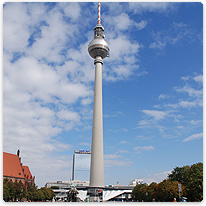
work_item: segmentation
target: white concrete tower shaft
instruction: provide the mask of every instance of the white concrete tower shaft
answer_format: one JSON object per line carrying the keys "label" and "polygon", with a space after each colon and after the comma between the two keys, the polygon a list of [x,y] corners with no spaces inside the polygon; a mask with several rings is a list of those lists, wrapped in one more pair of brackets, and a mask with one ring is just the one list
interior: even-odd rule
{"label": "white concrete tower shaft", "polygon": [[93,118],[92,139],[91,159],[90,178],[90,186],[95,187],[103,187],[104,185],[104,167],[103,146],[103,122],[102,101],[102,67],[103,61],[101,57],[102,56],[97,56],[94,61],[95,67],[95,76],[94,95],[93,114]]}
{"label": "white concrete tower shaft", "polygon": [[93,115],[92,140],[91,156],[90,179],[90,187],[104,187],[104,168],[103,145],[103,123],[102,100],[102,70],[103,58],[108,57],[109,55],[109,47],[107,43],[104,39],[104,29],[102,25],[101,26],[100,12],[100,8],[101,6],[99,2],[98,9],[98,19],[96,27],[94,29],[94,38],[90,43],[88,47],[88,51],[91,57],[95,59],[94,61],[95,67],[95,79],[94,92]]}

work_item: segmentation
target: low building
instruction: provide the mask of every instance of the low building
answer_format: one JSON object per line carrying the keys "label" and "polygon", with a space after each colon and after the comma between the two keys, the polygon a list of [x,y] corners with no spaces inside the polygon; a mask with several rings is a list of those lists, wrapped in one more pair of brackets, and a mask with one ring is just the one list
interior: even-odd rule
{"label": "low building", "polygon": [[[74,180],[72,181],[50,181],[45,184],[45,187],[49,188],[53,188],[52,189],[55,194],[55,200],[58,201],[67,201],[68,196],[68,192],[69,192],[71,188],[75,187],[76,188],[84,188],[84,189],[89,186],[89,182],[87,181]],[[80,191],[80,195],[82,196],[82,193],[85,193],[85,190],[84,192]],[[80,198],[80,199],[84,197],[85,196],[81,197]]]}
{"label": "low building", "polygon": [[34,183],[35,177],[33,177],[30,170],[28,166],[23,166],[22,162],[21,164],[20,152],[18,149],[17,154],[17,155],[9,153],[3,152],[3,179],[7,178],[8,179],[13,182],[22,182],[26,187],[27,189],[28,184],[29,184],[33,185]]}
{"label": "low building", "polygon": [[143,184],[145,182],[141,179],[135,179],[129,182],[129,186],[136,186],[138,184]]}
{"label": "low building", "polygon": [[76,186],[74,187],[81,186],[89,186],[89,182],[87,181],[74,180],[72,181],[50,181],[45,184],[45,187],[50,188],[55,187],[59,189],[66,189],[71,187],[72,186]]}
{"label": "low building", "polygon": [[[56,189],[52,189],[56,196],[55,195],[55,200],[58,201],[67,201],[68,195],[68,193],[71,189],[74,186],[78,193],[77,195],[78,201],[82,201],[82,202],[86,201],[90,202],[99,201],[107,202],[109,201],[131,202],[132,200],[132,191],[134,188],[134,186],[107,186],[97,189],[92,188],[88,186],[78,186],[70,185],[70,187],[65,188],[67,187]],[[95,190],[95,196],[91,196],[91,193],[94,193],[94,192],[90,190]],[[49,182],[45,185],[48,186],[49,186],[50,183]],[[54,182],[52,185],[54,186]]]}

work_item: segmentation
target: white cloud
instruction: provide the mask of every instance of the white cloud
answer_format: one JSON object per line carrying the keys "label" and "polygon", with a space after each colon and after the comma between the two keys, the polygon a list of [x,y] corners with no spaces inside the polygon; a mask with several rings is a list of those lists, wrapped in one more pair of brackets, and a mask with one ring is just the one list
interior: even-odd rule
{"label": "white cloud", "polygon": [[168,113],[167,111],[163,111],[153,110],[142,110],[143,113],[155,119],[156,120],[160,120],[165,118]]}
{"label": "white cloud", "polygon": [[118,153],[128,153],[130,151],[126,150],[118,150]]}
{"label": "white cloud", "polygon": [[190,108],[198,106],[202,106],[202,101],[180,101],[177,105],[177,107]]}
{"label": "white cloud", "polygon": [[199,134],[194,134],[184,139],[183,142],[187,142],[192,140],[196,140],[202,138],[203,137],[203,133],[197,133]]}
{"label": "white cloud", "polygon": [[154,146],[144,146],[140,147],[138,146],[133,148],[135,151],[135,153],[143,153],[141,152],[146,151],[155,150]]}
{"label": "white cloud", "polygon": [[81,100],[83,101],[81,102],[83,106],[84,105],[88,105],[92,103],[92,98],[86,98]]}
{"label": "white cloud", "polygon": [[183,100],[179,100],[179,102],[172,104],[167,104],[164,106],[169,107],[176,109],[181,108],[183,108],[190,109],[194,107],[201,107],[203,106],[203,102],[202,99],[194,99],[193,101]]}
{"label": "white cloud", "polygon": [[[172,92],[165,94],[161,94],[158,98],[162,102],[157,106],[152,106],[155,108],[161,108],[161,111],[157,109],[155,110],[140,110],[150,118],[139,120],[138,123],[137,129],[146,129],[151,130],[154,134],[158,128],[158,130],[162,138],[178,139],[184,135],[184,128],[188,131],[191,136],[182,141],[184,142],[189,141],[193,139],[200,138],[201,134],[193,135],[197,128],[199,128],[201,133],[202,127],[201,123],[200,118],[202,114],[203,98],[202,81],[202,74],[195,74],[191,76],[186,76],[181,78],[184,82],[183,86],[174,87]],[[163,120],[165,121],[157,122],[159,120]],[[189,121],[188,117],[193,120]]]}
{"label": "white cloud", "polygon": [[105,154],[104,157],[106,159],[117,159],[121,157],[120,155],[114,154]]}
{"label": "white cloud", "polygon": [[56,115],[57,115],[59,119],[68,121],[69,120],[79,121],[80,119],[80,117],[78,113],[66,110],[61,110],[61,111],[56,113]]}
{"label": "white cloud", "polygon": [[123,113],[119,111],[115,111],[117,112],[113,112],[112,114],[104,114],[104,117],[107,118],[113,118],[123,116]]}
{"label": "white cloud", "polygon": [[[3,146],[5,151],[13,153],[19,149],[21,150],[23,163],[29,165],[32,172],[37,178],[37,185],[42,186],[45,184],[45,179],[49,180],[53,177],[63,179],[68,179],[71,163],[67,158],[71,156],[61,155],[61,152],[70,151],[73,146],[64,142],[59,137],[62,131],[69,130],[75,126],[82,124],[81,120],[86,120],[91,111],[87,107],[91,102],[91,97],[93,93],[90,83],[93,79],[93,68],[92,63],[86,63],[85,58],[89,56],[85,51],[87,42],[80,47],[80,54],[85,52],[80,61],[77,61],[75,65],[62,51],[67,50],[68,41],[72,42],[76,37],[72,34],[78,35],[76,24],[64,21],[63,15],[58,6],[48,9],[47,4],[31,3],[6,3],[4,7],[4,79],[3,83],[4,87],[4,108],[3,113],[4,139]],[[72,12],[65,8],[65,13],[74,20],[79,17],[80,8],[77,3],[72,6]],[[78,110],[87,109],[87,113],[74,111],[72,105],[79,100],[85,107]],[[77,79],[77,74],[73,72],[76,68],[81,68],[82,71],[87,70],[81,75],[81,79]],[[49,178],[43,177],[40,181],[38,177],[45,173]],[[52,166],[53,174],[48,174]],[[69,73],[74,75],[68,78]],[[55,64],[60,62],[62,66]]]}
{"label": "white cloud", "polygon": [[127,13],[122,13],[117,16],[109,17],[107,17],[105,19],[106,23],[110,24],[110,26],[115,27],[115,31],[116,29],[119,33],[119,31],[123,31],[128,29],[131,28],[141,30],[146,27],[147,23],[147,21],[146,20],[142,20],[139,22],[138,23],[136,22],[132,19],[131,19]]}
{"label": "white cloud", "polygon": [[112,166],[126,167],[130,166],[133,162],[129,160],[124,158],[120,155],[114,154],[105,154],[104,157],[104,161],[105,167],[114,167]]}
{"label": "white cloud", "polygon": [[163,171],[165,172],[157,173],[156,173],[152,175],[149,175],[141,178],[143,179],[145,183],[150,184],[153,182],[159,183],[160,182],[164,180],[165,179],[167,179],[169,173],[170,175],[171,171]]}
{"label": "white cloud", "polygon": [[194,76],[194,78],[193,79],[197,82],[203,83],[203,75],[201,73],[200,75]]}
{"label": "white cloud", "polygon": [[120,141],[120,144],[128,144],[128,142],[124,140]]}
{"label": "white cloud", "polygon": [[135,26],[139,29],[137,30],[141,30],[147,26],[148,22],[145,20],[141,20],[140,22],[135,24]]}
{"label": "white cloud", "polygon": [[139,68],[137,56],[140,48],[140,46],[138,42],[131,42],[127,36],[122,34],[115,36],[111,33],[107,37],[109,45],[111,51],[111,55],[109,58],[109,67],[107,67],[107,63],[105,60],[105,66],[103,72],[103,76],[104,80],[109,81],[127,80],[128,79],[133,75],[137,75],[142,72],[141,71],[139,72],[137,71]]}
{"label": "white cloud", "polygon": [[167,30],[160,30],[156,32],[151,32],[151,35],[154,41],[149,44],[149,48],[161,51],[165,49],[167,45],[171,45],[174,46],[178,45],[179,46],[184,40],[192,42],[191,41],[198,38],[197,32],[188,25],[181,22],[173,22]]}
{"label": "white cloud", "polygon": [[34,39],[36,40],[33,44],[28,50],[28,54],[36,58],[41,59],[45,59],[46,61],[59,63],[63,61],[65,57],[61,54],[61,52],[65,47],[67,41],[67,37],[68,35],[72,36],[75,31],[77,31],[76,27],[66,23],[63,20],[62,14],[59,12],[53,11],[49,13],[48,18],[45,18],[46,22],[47,22],[48,26],[42,26],[41,29],[41,34],[38,38]]}
{"label": "white cloud", "polygon": [[193,80],[198,83],[203,83],[203,75],[201,74],[195,74],[192,76],[183,76],[181,79],[185,80],[183,81],[188,81],[192,79]]}
{"label": "white cloud", "polygon": [[166,46],[166,42],[163,42],[159,40],[155,42],[154,42],[149,45],[149,48],[156,49],[160,49],[161,50],[165,48]]}
{"label": "white cloud", "polygon": [[115,3],[115,5],[111,3],[109,7],[112,11],[114,11],[112,16],[105,16],[103,21],[107,24],[106,41],[108,42],[111,54],[109,58],[108,57],[109,62],[107,64],[107,59],[105,59],[105,64],[103,72],[103,76],[104,80],[113,82],[121,80],[126,80],[133,76],[131,75],[139,76],[147,74],[147,73],[140,70],[138,71],[139,68],[138,57],[139,50],[142,46],[136,41],[132,41],[130,36],[125,34],[124,32],[131,29],[140,30],[147,26],[147,20],[141,20],[138,22],[130,18],[128,14],[124,12],[115,11],[115,6],[120,5]]}
{"label": "white cloud", "polygon": [[118,60],[122,61],[122,57],[125,56],[130,56],[135,54],[138,53],[140,46],[137,42],[133,43],[129,40],[127,36],[123,35],[120,35],[116,36],[111,36],[113,37],[107,36],[109,37],[108,40],[111,51],[112,52],[110,57],[110,61],[114,61]]}
{"label": "white cloud", "polygon": [[[176,96],[177,102],[175,103],[168,103],[163,106],[174,108],[174,109],[183,108],[189,109],[197,107],[202,107],[203,105],[203,96],[202,81],[203,75],[201,74],[195,74],[192,76],[185,76],[180,78],[185,81],[185,85],[181,86],[178,86],[174,87],[174,91],[178,93],[174,96]],[[178,95],[178,94],[181,94],[180,98]],[[184,97],[182,94],[185,94]]]}
{"label": "white cloud", "polygon": [[175,3],[167,2],[140,2],[142,3],[138,2],[129,2],[129,7],[134,13],[138,13],[140,14],[147,11],[151,12],[166,13],[167,13],[176,9],[177,7]]}
{"label": "white cloud", "polygon": [[79,144],[77,145],[81,145],[91,147],[91,144],[87,142],[82,142]]}
{"label": "white cloud", "polygon": [[185,76],[180,78],[183,79],[181,80],[187,81],[191,78],[189,76]]}
{"label": "white cloud", "polygon": [[193,125],[197,125],[202,123],[202,120],[192,120],[188,122]]}
{"label": "white cloud", "polygon": [[28,27],[29,23],[31,20],[27,14],[27,9],[25,5],[26,4],[14,3],[6,3],[6,5],[4,8],[3,19],[4,17],[4,27],[3,31],[4,41],[4,49],[9,50],[7,51],[13,52],[24,51],[28,43],[27,41],[30,35],[30,32]]}
{"label": "white cloud", "polygon": [[117,30],[126,30],[131,26],[133,21],[129,18],[128,14],[124,13],[122,13],[119,15],[114,17],[112,21],[110,18],[110,22],[117,27]]}
{"label": "white cloud", "polygon": [[138,124],[138,125],[143,126],[148,126],[151,122],[152,121],[146,120],[140,120]]}
{"label": "white cloud", "polygon": [[115,166],[122,167],[129,167],[133,162],[132,161],[120,160],[107,159],[103,162],[105,162],[105,167],[115,167],[113,166],[117,167]]}
{"label": "white cloud", "polygon": [[72,18],[72,20],[77,20],[79,18],[81,10],[80,5],[77,3],[67,3],[63,2],[60,4],[57,5],[62,9],[63,9],[64,14],[68,17]]}
{"label": "white cloud", "polygon": [[185,87],[177,87],[175,88],[177,92],[182,93],[187,93],[189,96],[194,97],[201,97],[203,93],[203,91],[202,90],[198,90],[191,87],[187,85],[183,86]]}
{"label": "white cloud", "polygon": [[144,140],[150,140],[152,138],[147,136],[138,135],[137,138],[137,139]]}
{"label": "white cloud", "polygon": [[[51,153],[69,151],[73,146],[69,144],[65,144],[62,139],[57,139],[62,131],[68,131],[81,125],[82,131],[92,127],[86,121],[91,120],[93,111],[89,108],[92,101],[93,92],[92,85],[94,78],[93,60],[88,61],[89,56],[87,52],[88,43],[91,39],[87,41],[87,32],[84,40],[78,39],[82,43],[77,47],[72,45],[80,35],[79,26],[80,22],[76,21],[79,17],[81,8],[78,4],[73,4],[64,7],[64,4],[58,4],[54,7],[49,9],[45,4],[7,4],[4,8],[5,29],[4,40],[4,119],[4,150],[11,152],[15,152],[19,147],[22,151],[22,155],[30,157],[30,165],[34,164],[34,168],[38,163],[34,156],[37,151],[41,150],[41,162],[39,159],[39,166],[45,162],[52,163]],[[127,35],[119,34],[115,36],[110,32],[107,37],[112,53],[110,59],[111,65],[105,61],[104,66],[103,75],[105,80],[110,81],[124,80],[130,78],[139,67],[137,57],[140,46],[138,42],[132,42]],[[135,22],[131,19],[127,19],[128,15],[120,15],[122,23],[127,23],[127,20],[135,25],[136,29],[143,29],[147,24],[146,20]],[[113,165],[127,166],[131,164],[131,161],[120,158],[107,160],[108,165]],[[58,153],[53,159],[55,166],[55,171],[58,170],[56,165],[60,165],[60,169],[66,167],[58,160],[65,158]],[[75,111],[72,106],[78,102],[83,107]],[[37,177],[40,171],[31,168]],[[123,114],[117,112],[112,116],[118,116]],[[65,15],[71,20],[65,21]],[[19,52],[19,57],[13,52]],[[119,63],[113,66],[117,59]],[[121,66],[124,61],[125,66]]]}
{"label": "white cloud", "polygon": [[165,99],[169,98],[169,96],[165,94],[160,94],[158,98],[159,99]]}

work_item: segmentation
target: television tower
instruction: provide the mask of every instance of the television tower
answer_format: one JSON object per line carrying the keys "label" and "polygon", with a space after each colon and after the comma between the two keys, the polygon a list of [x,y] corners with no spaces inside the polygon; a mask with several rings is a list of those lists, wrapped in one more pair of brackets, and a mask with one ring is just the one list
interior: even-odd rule
{"label": "television tower", "polygon": [[108,44],[104,39],[105,35],[104,34],[104,28],[101,24],[100,13],[101,6],[99,1],[98,8],[98,19],[96,27],[94,29],[94,38],[90,43],[88,47],[88,51],[91,57],[94,58],[95,70],[95,79],[94,92],[93,115],[92,140],[91,156],[90,179],[90,187],[104,187],[104,168],[103,145],[103,126],[102,103],[102,70],[103,58],[108,57],[109,55],[109,48]]}

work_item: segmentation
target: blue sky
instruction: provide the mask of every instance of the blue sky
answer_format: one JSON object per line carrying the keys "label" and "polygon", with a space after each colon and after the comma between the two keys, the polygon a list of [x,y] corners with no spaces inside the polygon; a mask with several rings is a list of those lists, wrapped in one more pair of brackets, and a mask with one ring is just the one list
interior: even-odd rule
{"label": "blue sky", "polygon": [[[111,48],[110,57],[104,59],[103,70],[103,108],[105,175],[105,185],[118,183],[126,186],[133,179],[143,179],[146,183],[161,182],[174,167],[188,165],[203,161],[203,5],[199,3],[170,3],[102,2],[101,13],[102,24],[105,29],[105,38]],[[93,29],[97,23],[97,2],[83,3],[7,3],[3,6],[3,67],[3,151],[14,153],[20,148],[23,163],[29,166],[32,172],[36,177],[36,185],[43,186],[47,181],[62,180],[70,180],[72,168],[72,157],[74,149],[90,149],[91,144],[94,77],[94,69],[93,60],[87,52],[88,44],[93,38]]]}

